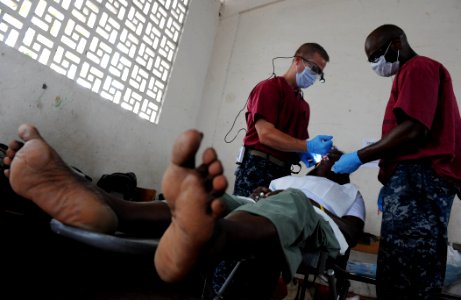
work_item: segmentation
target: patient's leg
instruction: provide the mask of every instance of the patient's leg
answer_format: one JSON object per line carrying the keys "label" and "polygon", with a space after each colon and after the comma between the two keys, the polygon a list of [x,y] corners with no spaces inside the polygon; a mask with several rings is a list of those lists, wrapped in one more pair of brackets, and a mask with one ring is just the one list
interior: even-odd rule
{"label": "patient's leg", "polygon": [[111,232],[116,229],[118,221],[114,211],[104,202],[107,195],[75,173],[65,164],[55,150],[51,148],[41,136],[36,128],[27,124],[22,124],[18,130],[18,135],[25,142],[15,141],[10,142],[4,162],[10,168],[4,171],[9,180],[12,188],[18,195],[31,200],[52,217],[66,224],[100,232]]}
{"label": "patient's leg", "polygon": [[219,196],[227,187],[227,181],[224,175],[222,165],[213,149],[206,149],[202,156],[202,164],[196,168],[194,159],[200,145],[202,137],[200,133],[191,129],[180,136],[173,147],[172,162],[163,177],[162,187],[171,210],[172,219],[170,224],[161,239],[155,255],[155,265],[158,273],[163,280],[171,282],[183,279],[202,258],[206,260],[207,266],[211,266],[224,258],[241,258],[253,254],[257,254],[259,259],[267,262],[270,257],[270,263],[266,263],[273,273],[277,279],[279,272],[279,266],[277,262],[283,258],[277,232],[272,222],[264,217],[241,211],[232,212],[224,218],[220,218],[225,208]]}
{"label": "patient's leg", "polygon": [[183,279],[194,266],[204,246],[211,238],[213,234],[216,220],[220,217],[224,209],[222,202],[216,197],[224,192],[227,186],[227,181],[223,174],[223,168],[214,150],[209,148],[204,151],[202,157],[202,163],[199,167],[195,168],[195,155],[200,145],[202,135],[198,131],[190,130],[181,135],[174,144],[171,163],[164,175],[162,183],[162,188],[171,210],[172,218],[171,223],[161,239],[155,255],[155,265],[158,273],[163,280],[171,282]]}

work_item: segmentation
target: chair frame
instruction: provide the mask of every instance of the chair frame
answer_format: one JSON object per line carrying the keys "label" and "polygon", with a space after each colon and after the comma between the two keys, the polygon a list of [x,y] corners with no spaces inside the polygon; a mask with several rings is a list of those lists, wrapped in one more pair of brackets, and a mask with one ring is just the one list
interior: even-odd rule
{"label": "chair frame", "polygon": [[[345,270],[349,256],[350,250],[336,259],[329,257],[327,252],[321,250],[317,251],[303,253],[303,260],[298,270],[299,274],[304,274],[304,280],[299,286],[295,300],[304,299],[305,294],[307,289],[311,283],[308,281],[309,275],[314,275],[315,278],[321,275],[326,276],[329,288],[329,299],[345,299],[347,295],[350,285],[348,274]],[[119,234],[114,235],[98,233],[66,225],[53,218],[50,223],[51,230],[57,234],[100,249],[120,253],[135,255],[153,255],[158,245],[158,239],[141,239]],[[240,260],[233,269],[218,293],[213,300],[221,300],[229,298],[225,295],[230,288],[234,288],[233,283],[238,275],[254,258],[251,257]]]}
{"label": "chair frame", "polygon": [[[346,269],[347,262],[349,258],[350,250],[349,248],[344,255],[340,255],[335,259],[329,256],[327,252],[322,250],[303,252],[303,260],[298,270],[298,274],[304,275],[304,279],[299,284],[295,300],[301,300],[305,298],[305,295],[308,287],[315,286],[317,277],[325,277],[328,285],[328,300],[342,300],[346,299],[350,286],[349,275]],[[313,275],[313,281],[309,280],[310,275]]]}

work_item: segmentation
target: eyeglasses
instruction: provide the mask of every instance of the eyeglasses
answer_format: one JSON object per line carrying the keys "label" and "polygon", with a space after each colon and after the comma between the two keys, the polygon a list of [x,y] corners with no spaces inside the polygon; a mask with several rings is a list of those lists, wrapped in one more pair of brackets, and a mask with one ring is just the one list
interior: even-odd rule
{"label": "eyeglasses", "polygon": [[387,42],[372,54],[368,59],[369,62],[372,63],[376,63],[382,55],[386,55],[387,52],[389,48],[392,43],[392,41],[387,44]]}
{"label": "eyeglasses", "polygon": [[307,66],[308,67],[317,75],[318,75],[320,79],[318,80],[322,83],[326,82],[325,81],[324,74],[322,70],[316,63],[311,60],[306,59],[300,56],[298,57],[301,58],[305,67]]}

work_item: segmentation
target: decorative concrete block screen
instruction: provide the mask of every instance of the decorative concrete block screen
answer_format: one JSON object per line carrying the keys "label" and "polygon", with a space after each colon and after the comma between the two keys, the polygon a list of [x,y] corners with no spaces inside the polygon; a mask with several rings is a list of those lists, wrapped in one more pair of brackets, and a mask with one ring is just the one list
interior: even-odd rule
{"label": "decorative concrete block screen", "polygon": [[190,0],[49,0],[0,0],[0,42],[16,49],[114,103],[157,125],[161,110],[165,91]]}

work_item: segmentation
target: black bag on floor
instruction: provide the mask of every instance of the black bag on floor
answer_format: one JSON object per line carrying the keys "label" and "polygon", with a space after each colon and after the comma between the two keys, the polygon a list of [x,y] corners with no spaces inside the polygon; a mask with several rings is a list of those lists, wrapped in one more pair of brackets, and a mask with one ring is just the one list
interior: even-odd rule
{"label": "black bag on floor", "polygon": [[133,200],[136,192],[137,183],[137,179],[136,175],[132,172],[124,173],[117,172],[115,173],[102,175],[98,182],[97,181],[97,186],[109,193],[114,194],[120,194],[124,200]]}

